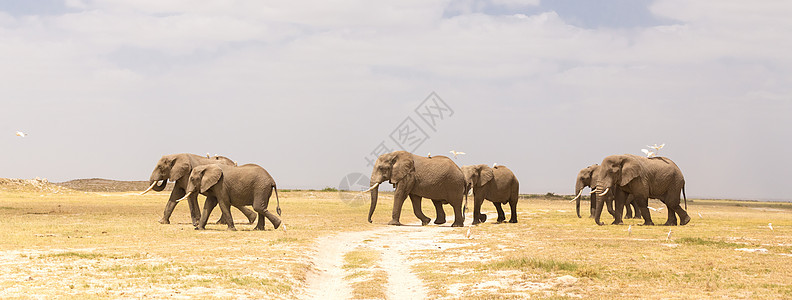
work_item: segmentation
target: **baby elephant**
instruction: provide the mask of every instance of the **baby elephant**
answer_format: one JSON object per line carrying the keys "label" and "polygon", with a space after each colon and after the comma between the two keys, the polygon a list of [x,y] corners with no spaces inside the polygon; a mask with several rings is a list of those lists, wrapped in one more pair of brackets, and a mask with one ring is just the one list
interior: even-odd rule
{"label": "baby elephant", "polygon": [[239,206],[252,205],[254,211],[258,213],[258,222],[255,230],[264,230],[265,222],[264,218],[269,219],[277,230],[281,223],[279,217],[267,210],[270,197],[274,189],[277,203],[276,213],[281,214],[275,181],[265,169],[255,164],[247,164],[242,166],[212,165],[198,166],[191,172],[187,188],[188,195],[196,192],[207,196],[202,215],[196,230],[203,230],[213,209],[218,203],[223,214],[221,218],[226,218],[228,230],[236,230],[230,210],[230,206]]}
{"label": "baby elephant", "polygon": [[473,225],[486,221],[486,215],[480,214],[481,205],[485,199],[491,201],[497,210],[499,223],[505,221],[505,214],[501,205],[504,203],[509,203],[511,211],[510,223],[517,223],[517,215],[516,211],[519,191],[519,183],[515,175],[509,169],[504,166],[496,166],[491,168],[486,165],[475,165],[463,166],[462,169],[466,182],[466,193],[471,187],[474,197],[474,216]]}

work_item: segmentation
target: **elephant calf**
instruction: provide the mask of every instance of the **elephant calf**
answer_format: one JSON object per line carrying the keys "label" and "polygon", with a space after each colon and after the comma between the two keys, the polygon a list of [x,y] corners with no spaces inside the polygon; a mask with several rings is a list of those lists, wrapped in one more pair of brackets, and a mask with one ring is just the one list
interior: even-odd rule
{"label": "elephant calf", "polygon": [[491,201],[497,210],[498,214],[497,223],[505,222],[505,214],[502,207],[502,203],[509,203],[511,210],[510,223],[517,223],[517,214],[516,210],[517,206],[519,190],[519,182],[513,172],[506,167],[501,165],[490,168],[488,165],[481,164],[479,165],[470,165],[462,167],[462,171],[465,177],[466,185],[466,190],[472,189],[474,197],[474,216],[473,225],[486,221],[486,216],[480,213],[481,205],[485,199]]}
{"label": "elephant calf", "polygon": [[278,216],[268,211],[268,203],[273,190],[275,191],[277,205],[276,212],[280,215],[279,201],[275,181],[265,169],[255,164],[247,164],[242,166],[212,165],[205,165],[194,168],[190,175],[187,190],[188,194],[199,193],[207,196],[202,215],[196,230],[203,230],[213,209],[218,203],[228,226],[228,230],[236,230],[230,211],[230,206],[239,206],[252,205],[254,210],[258,215],[256,230],[264,230],[265,218],[271,221],[276,230],[282,223]]}

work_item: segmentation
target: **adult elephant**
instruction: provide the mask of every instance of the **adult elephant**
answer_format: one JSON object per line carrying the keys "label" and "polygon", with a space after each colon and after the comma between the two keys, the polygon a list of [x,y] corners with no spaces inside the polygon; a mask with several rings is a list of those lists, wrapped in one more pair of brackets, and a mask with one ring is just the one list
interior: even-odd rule
{"label": "adult elephant", "polygon": [[[174,186],[167,203],[162,218],[158,223],[165,224],[170,224],[169,218],[178,202],[177,201],[185,196],[188,183],[188,177],[194,168],[204,165],[215,164],[220,164],[233,166],[237,164],[232,160],[223,156],[216,156],[212,157],[195,155],[195,154],[182,153],[178,154],[165,155],[160,158],[150,176],[150,187],[140,194],[142,195],[152,190],[159,192],[165,189],[169,180],[174,182]],[[198,224],[201,214],[197,199],[197,193],[187,198],[189,206],[192,222],[194,226]],[[245,207],[236,207],[245,214],[251,224],[256,218],[256,213]]]}
{"label": "adult elephant", "polygon": [[465,180],[461,170],[450,158],[443,156],[435,156],[427,157],[415,155],[405,151],[396,151],[380,155],[375,163],[370,180],[370,187],[366,192],[371,192],[371,202],[367,222],[372,223],[372,216],[376,207],[378,196],[378,186],[387,179],[395,188],[392,218],[388,225],[401,225],[400,218],[403,204],[407,197],[410,197],[415,215],[420,219],[423,226],[432,221],[421,212],[421,197],[431,198],[438,214],[434,224],[442,224],[446,222],[446,217],[441,204],[448,203],[454,208],[455,220],[451,227],[462,227],[464,222],[463,201],[465,190]]}
{"label": "adult elephant", "polygon": [[483,164],[477,165],[470,165],[461,167],[466,183],[466,190],[471,188],[474,196],[474,201],[473,226],[486,221],[486,215],[480,213],[481,206],[485,199],[491,201],[495,207],[498,213],[497,223],[501,223],[505,221],[505,213],[502,207],[503,202],[510,204],[511,214],[509,223],[517,223],[517,206],[519,195],[519,182],[513,172],[505,166],[501,165],[493,167]]}
{"label": "adult elephant", "polygon": [[664,225],[672,226],[677,224],[676,214],[680,217],[679,225],[685,225],[690,221],[690,217],[680,205],[680,191],[684,197],[685,182],[683,174],[677,165],[669,159],[664,157],[656,157],[648,158],[629,154],[607,156],[602,162],[599,168],[594,172],[593,181],[595,185],[595,190],[599,196],[595,213],[595,222],[601,226],[600,217],[603,203],[609,198],[614,199],[616,214],[613,224],[622,224],[621,211],[625,203],[627,194],[633,195],[641,211],[644,221],[644,225],[653,225],[648,208],[648,198],[654,198],[663,201],[668,208],[668,220]]}
{"label": "adult elephant", "polygon": [[254,210],[258,213],[258,222],[254,230],[264,230],[266,217],[273,225],[276,230],[281,224],[280,218],[268,210],[269,201],[274,189],[275,192],[277,204],[276,210],[277,214],[281,214],[275,181],[265,169],[255,164],[248,164],[241,166],[234,166],[210,164],[196,167],[192,171],[189,177],[186,198],[192,195],[202,194],[207,197],[202,215],[195,230],[201,230],[205,229],[208,218],[215,206],[219,205],[222,212],[221,218],[225,218],[229,230],[236,231],[235,225],[230,212],[230,206],[241,207],[252,204]]}
{"label": "adult elephant", "polygon": [[[594,218],[596,207],[597,195],[593,192],[592,179],[593,173],[598,169],[599,165],[595,164],[580,170],[576,178],[575,191],[576,197],[572,200],[576,200],[576,212],[578,217],[581,218],[580,211],[580,200],[582,196],[583,189],[587,187],[592,187],[592,192],[590,198],[590,214],[589,218]],[[633,195],[627,195],[625,208],[626,208],[625,218],[631,218],[642,219],[641,214]],[[613,216],[615,216],[615,211],[612,206],[613,201],[606,201],[607,211]]]}

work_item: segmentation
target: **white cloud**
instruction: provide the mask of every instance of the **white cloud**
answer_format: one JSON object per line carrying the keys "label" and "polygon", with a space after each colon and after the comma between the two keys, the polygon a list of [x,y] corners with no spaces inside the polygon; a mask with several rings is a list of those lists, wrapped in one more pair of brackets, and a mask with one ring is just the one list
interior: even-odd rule
{"label": "white cloud", "polygon": [[[489,14],[482,7],[539,5],[539,1],[401,1],[388,3],[357,0],[300,2],[230,1],[70,1],[66,4],[81,11],[58,15],[13,17],[0,11],[0,92],[6,101],[64,101],[63,111],[84,109],[83,103],[169,103],[166,107],[184,107],[183,115],[202,113],[200,105],[232,103],[229,114],[277,113],[267,118],[216,117],[246,130],[218,145],[252,158],[266,150],[283,155],[300,155],[300,149],[283,150],[243,138],[257,134],[273,118],[279,130],[289,131],[281,141],[298,146],[306,140],[327,138],[328,152],[343,158],[308,180],[311,186],[334,184],[336,171],[360,163],[370,147],[366,138],[378,139],[432,89],[457,105],[460,115],[478,114],[495,128],[514,128],[507,133],[494,133],[493,143],[510,147],[484,147],[470,141],[462,151],[512,160],[513,169],[546,169],[548,173],[525,171],[526,192],[565,192],[567,174],[611,151],[625,152],[635,142],[635,152],[646,143],[669,142],[669,150],[687,164],[686,176],[701,187],[701,195],[716,193],[720,183],[702,184],[711,170],[722,168],[721,161],[747,158],[752,151],[782,148],[771,139],[754,141],[750,149],[728,152],[719,158],[697,159],[710,151],[698,143],[726,139],[729,147],[745,147],[736,141],[754,138],[755,133],[733,131],[780,120],[780,112],[789,108],[792,95],[791,28],[788,7],[771,3],[656,1],[651,11],[679,24],[629,29],[584,29],[567,24],[556,12],[548,11],[529,15]],[[140,119],[130,118],[130,135],[149,139],[147,132],[176,127],[168,113],[140,112]],[[198,132],[185,132],[161,139],[147,151],[159,154],[170,145],[203,145]],[[336,145],[330,136],[314,133],[319,123],[323,130],[356,130],[355,143]],[[531,160],[547,151],[556,156],[583,144],[597,150],[572,152],[553,164]],[[744,196],[783,195],[781,190],[759,191],[755,181],[739,192]],[[483,132],[483,127],[459,121],[460,137]],[[663,115],[650,133],[642,126],[655,115]],[[149,165],[120,168],[146,174]],[[531,144],[538,140],[552,141],[546,150]],[[718,179],[735,186],[739,178],[726,176]],[[434,141],[454,138],[456,133],[446,132]],[[752,172],[748,163],[730,167]],[[124,177],[132,172],[119,170],[111,176]],[[285,174],[286,182],[299,180],[295,174]],[[355,122],[378,124],[356,129]],[[104,164],[87,167],[100,172]],[[598,118],[613,113],[622,117]],[[57,174],[66,180],[74,174]],[[450,8],[460,14],[445,15]],[[624,123],[643,125],[624,128]],[[374,112],[388,110],[382,117]]]}

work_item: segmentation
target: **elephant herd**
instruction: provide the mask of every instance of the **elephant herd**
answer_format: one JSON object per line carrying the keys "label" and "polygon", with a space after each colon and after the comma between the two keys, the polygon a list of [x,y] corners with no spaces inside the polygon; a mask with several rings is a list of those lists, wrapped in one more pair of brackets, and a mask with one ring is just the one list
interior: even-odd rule
{"label": "elephant herd", "polygon": [[[454,209],[454,221],[451,227],[463,227],[469,194],[473,196],[473,226],[486,221],[486,215],[481,213],[481,206],[485,200],[492,202],[498,213],[497,223],[506,222],[503,204],[509,203],[511,215],[508,223],[516,223],[519,183],[513,172],[505,166],[469,165],[460,167],[446,156],[420,156],[404,151],[381,154],[375,162],[370,179],[370,188],[363,193],[370,192],[371,199],[368,217],[369,224],[378,202],[378,186],[387,180],[395,188],[392,218],[388,225],[401,225],[400,216],[404,202],[409,196],[416,217],[426,226],[431,220],[421,211],[422,198],[430,198],[436,210],[435,224],[446,224],[446,215],[442,205],[448,204]],[[236,230],[230,209],[233,206],[242,212],[251,224],[259,218],[255,230],[264,230],[266,218],[276,229],[282,224],[277,188],[274,180],[264,168],[254,164],[239,165],[225,156],[202,156],[184,153],[161,156],[150,177],[150,187],[142,193],[164,190],[169,180],[175,183],[159,223],[167,224],[177,203],[187,199],[193,224],[196,230],[203,230],[214,207],[219,205],[222,214],[217,223],[227,225],[229,230]],[[644,225],[653,225],[648,208],[648,199],[653,198],[662,200],[668,207],[668,220],[665,225],[677,225],[677,214],[680,226],[687,224],[691,218],[680,206],[680,191],[684,194],[684,177],[675,163],[664,157],[644,157],[626,154],[606,157],[600,165],[589,166],[578,173],[575,190],[576,210],[580,218],[580,202],[583,188],[590,187],[592,191],[590,214],[598,225],[604,204],[615,219],[614,224],[622,224],[623,209],[627,207],[627,219],[632,217],[631,205],[637,218],[644,218]],[[277,200],[276,215],[267,209],[273,190]],[[197,199],[198,194],[207,196],[201,213]]]}
{"label": "elephant herd", "polygon": [[666,204],[668,213],[667,222],[663,225],[672,226],[678,225],[677,216],[679,216],[679,225],[686,225],[691,219],[687,212],[680,205],[680,191],[685,198],[686,207],[685,181],[681,171],[677,165],[669,159],[664,157],[647,157],[625,154],[605,157],[600,165],[593,165],[580,170],[577,176],[575,189],[576,211],[580,218],[580,204],[583,188],[591,187],[591,205],[590,212],[596,223],[602,225],[600,219],[604,203],[615,220],[612,224],[622,224],[622,215],[624,207],[628,210],[627,218],[633,217],[630,206],[634,206],[635,218],[644,218],[644,225],[654,225],[648,207],[648,198],[658,199]]}

